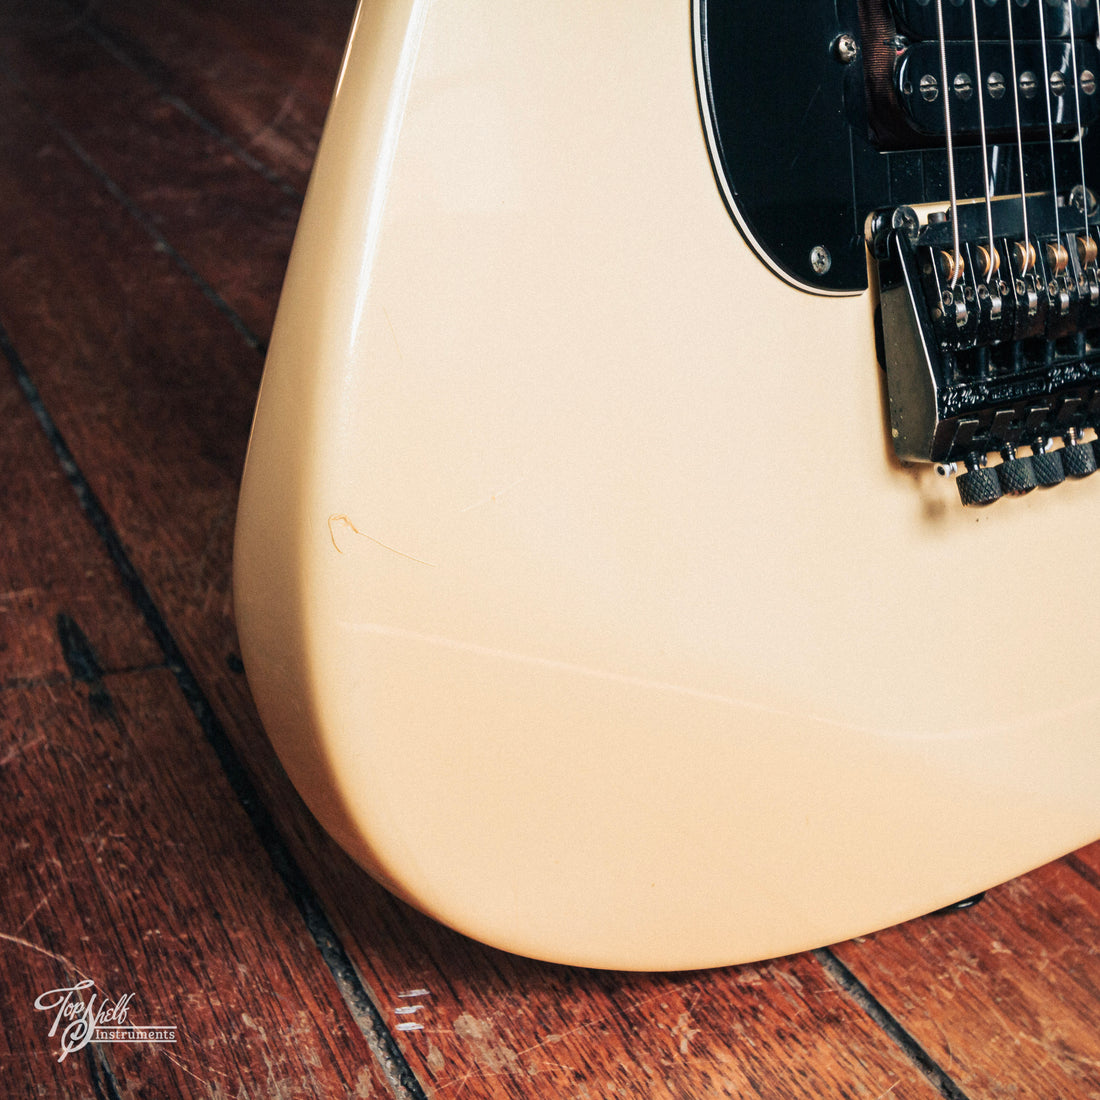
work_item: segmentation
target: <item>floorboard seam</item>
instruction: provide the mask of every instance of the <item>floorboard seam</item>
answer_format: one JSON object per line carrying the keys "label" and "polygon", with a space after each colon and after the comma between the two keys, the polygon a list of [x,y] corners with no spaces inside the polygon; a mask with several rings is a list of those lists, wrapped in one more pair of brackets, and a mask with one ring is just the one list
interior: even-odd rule
{"label": "floorboard seam", "polygon": [[870,992],[829,947],[812,952],[818,962],[841,988],[902,1051],[946,1100],[968,1100],[967,1096],[948,1074],[903,1026]]}
{"label": "floorboard seam", "polygon": [[98,45],[121,64],[143,78],[156,92],[163,103],[178,111],[225,147],[244,164],[286,195],[300,203],[304,195],[268,165],[251,153],[215,123],[171,91],[157,73],[158,66],[151,60],[143,64],[123,43],[126,36],[104,23],[90,10],[79,8],[69,0],[69,6],[79,18],[82,31]]}
{"label": "floorboard seam", "polygon": [[106,512],[76,462],[59,428],[51,417],[29,373],[4,327],[0,324],[0,349],[7,359],[17,383],[48,440],[82,510],[105,547],[127,591],[164,654],[166,664],[214,752],[235,795],[300,913],[339,991],[387,1079],[397,1100],[427,1100],[424,1091],[404,1058],[320,902],[291,853],[197,679],[187,663],[164,618],[129,557]]}
{"label": "floorboard seam", "polygon": [[90,1046],[88,1052],[88,1061],[97,1097],[107,1100],[122,1100],[118,1082],[110,1066],[105,1054],[99,1046]]}
{"label": "floorboard seam", "polygon": [[1066,865],[1094,888],[1100,889],[1100,874],[1085,862],[1074,852],[1062,858]]}
{"label": "floorboard seam", "polygon": [[141,227],[153,241],[156,249],[168,256],[228,322],[249,347],[262,353],[266,353],[266,342],[251,329],[227,301],[169,241],[160,231],[153,220],[114,180],[83,147],[75,137],[34,96],[21,80],[5,67],[3,74],[10,84],[17,89],[48,126],[53,130],[68,149],[85,167],[108,193]]}

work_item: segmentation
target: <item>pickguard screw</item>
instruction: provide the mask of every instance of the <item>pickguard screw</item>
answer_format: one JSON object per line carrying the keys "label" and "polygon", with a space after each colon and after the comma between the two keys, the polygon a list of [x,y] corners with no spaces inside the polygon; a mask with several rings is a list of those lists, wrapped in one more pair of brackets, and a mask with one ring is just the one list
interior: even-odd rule
{"label": "pickguard screw", "polygon": [[831,256],[827,248],[821,245],[817,245],[811,250],[810,257],[811,266],[815,274],[823,276],[830,270],[832,261]]}
{"label": "pickguard screw", "polygon": [[850,64],[858,58],[859,46],[852,34],[845,33],[840,35],[835,41],[833,47],[834,56],[841,64]]}
{"label": "pickguard screw", "polygon": [[1088,207],[1087,214],[1091,215],[1095,213],[1096,209],[1097,201],[1095,193],[1090,189],[1087,190],[1079,184],[1074,186],[1069,195],[1069,202],[1076,209],[1083,212],[1085,208],[1086,195],[1087,197]]}

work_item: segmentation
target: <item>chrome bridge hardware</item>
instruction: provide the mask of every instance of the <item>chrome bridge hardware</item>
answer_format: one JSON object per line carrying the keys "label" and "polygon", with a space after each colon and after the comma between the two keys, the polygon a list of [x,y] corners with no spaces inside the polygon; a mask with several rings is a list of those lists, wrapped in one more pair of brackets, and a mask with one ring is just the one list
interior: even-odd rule
{"label": "chrome bridge hardware", "polygon": [[955,473],[963,504],[980,505],[1095,472],[1098,458],[1086,434],[1100,426],[1100,227],[1066,198],[1056,204],[1050,194],[1027,197],[1026,222],[1020,197],[957,206],[955,226],[949,212],[935,212],[922,222],[911,207],[880,211],[869,219],[869,242],[880,289],[881,326],[889,395],[891,432],[897,453],[902,460],[935,463],[942,474]]}

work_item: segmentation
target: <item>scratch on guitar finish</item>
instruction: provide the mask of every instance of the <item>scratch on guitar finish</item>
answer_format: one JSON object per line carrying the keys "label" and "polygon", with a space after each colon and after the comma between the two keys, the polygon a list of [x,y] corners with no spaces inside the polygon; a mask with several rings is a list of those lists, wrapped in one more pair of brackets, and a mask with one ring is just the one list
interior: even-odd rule
{"label": "scratch on guitar finish", "polygon": [[[798,132],[802,133],[805,129],[812,110],[823,89],[823,84],[819,82],[813,94],[809,100],[798,125]],[[805,151],[805,145],[799,141],[795,146],[795,154],[789,165],[790,170],[794,170]]]}
{"label": "scratch on guitar finish", "polygon": [[405,553],[358,529],[346,514],[333,514],[328,517],[328,526],[330,537],[335,550],[341,554],[345,553],[336,540],[335,525],[339,524],[349,529],[355,534],[396,555],[416,563],[435,568],[436,564]]}
{"label": "scratch on guitar finish", "polygon": [[527,478],[521,476],[502,488],[495,491],[486,497],[462,508],[461,513],[466,513],[491,504],[499,503],[503,496],[522,483]]}

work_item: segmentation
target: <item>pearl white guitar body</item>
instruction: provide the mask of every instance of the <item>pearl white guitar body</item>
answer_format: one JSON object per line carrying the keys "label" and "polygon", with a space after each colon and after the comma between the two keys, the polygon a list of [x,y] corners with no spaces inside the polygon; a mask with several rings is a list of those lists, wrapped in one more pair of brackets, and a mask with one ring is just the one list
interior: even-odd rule
{"label": "pearl white guitar body", "polygon": [[367,0],[359,10],[310,185],[272,339],[242,488],[234,572],[244,662],[262,719],[290,777],[322,824],[365,869],[413,906],[477,939],[528,956],[597,967],[687,969],[776,956],[866,933],[968,897],[1100,836],[1100,686],[1095,645],[1100,478],[1075,480],[985,509],[963,508],[950,478],[896,457],[874,333],[875,293],[812,294],[781,279],[742,237],[715,177],[696,81],[692,7],[684,0],[600,3]]}

